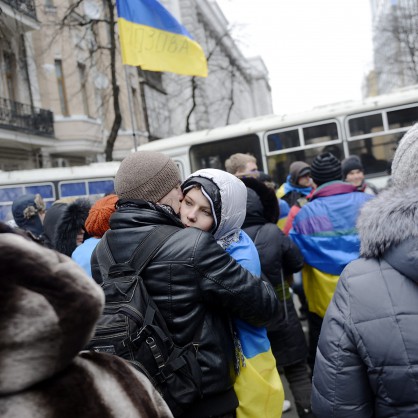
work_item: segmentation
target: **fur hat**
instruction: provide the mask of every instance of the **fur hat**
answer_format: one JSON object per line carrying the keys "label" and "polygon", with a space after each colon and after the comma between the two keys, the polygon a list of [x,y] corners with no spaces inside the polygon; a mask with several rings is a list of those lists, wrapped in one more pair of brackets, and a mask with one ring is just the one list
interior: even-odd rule
{"label": "fur hat", "polygon": [[85,229],[90,236],[98,237],[101,238],[104,234],[110,227],[109,223],[110,217],[115,211],[115,205],[118,200],[118,196],[114,194],[111,194],[96,201],[90,210],[87,218],[85,224]]}
{"label": "fur hat", "polygon": [[39,237],[43,231],[42,222],[39,213],[45,212],[45,204],[40,194],[24,194],[14,200],[12,206],[12,213],[17,226],[32,233],[35,237]]}
{"label": "fur hat", "polygon": [[104,295],[98,286],[71,260],[56,252],[47,249],[18,235],[2,230],[0,234],[0,274],[2,290],[0,297],[0,318],[2,318],[0,330],[0,347],[2,367],[0,373],[0,393],[4,395],[16,391],[22,391],[41,381],[45,380],[68,366],[74,357],[85,345],[90,338],[96,321],[102,310]]}
{"label": "fur hat", "polygon": [[115,190],[120,199],[140,199],[156,203],[159,201],[180,183],[180,176],[176,164],[167,156],[159,152],[145,151],[139,151],[129,155],[123,160],[115,177]]}
{"label": "fur hat", "polygon": [[318,187],[319,186],[328,182],[342,179],[341,164],[340,160],[337,158],[330,152],[326,152],[321,154],[314,158],[311,165],[311,177]]}
{"label": "fur hat", "polygon": [[342,169],[342,179],[345,180],[348,174],[353,170],[359,170],[364,171],[364,168],[361,161],[359,157],[355,155],[351,156],[350,156],[342,161],[341,165]]}
{"label": "fur hat", "polygon": [[298,185],[298,179],[303,176],[311,174],[311,170],[308,164],[302,161],[295,161],[290,165],[289,170],[290,179],[290,183],[294,185]]}
{"label": "fur hat", "polygon": [[90,201],[85,198],[78,198],[72,203],[68,204],[63,207],[62,214],[56,226],[55,238],[53,247],[58,251],[70,257],[77,246],[76,241],[78,233],[84,229],[84,225],[88,215],[91,205]]}
{"label": "fur hat", "polygon": [[408,130],[400,142],[396,150],[392,164],[392,181],[394,186],[402,188],[410,184],[417,184],[418,178],[418,122]]}

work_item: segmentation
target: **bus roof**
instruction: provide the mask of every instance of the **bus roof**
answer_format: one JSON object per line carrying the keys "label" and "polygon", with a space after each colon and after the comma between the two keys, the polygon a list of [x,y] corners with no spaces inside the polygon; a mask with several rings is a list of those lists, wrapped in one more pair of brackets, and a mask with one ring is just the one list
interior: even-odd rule
{"label": "bus roof", "polygon": [[329,119],[343,115],[351,115],[409,103],[418,102],[418,85],[398,90],[394,93],[379,96],[369,97],[359,101],[346,101],[319,106],[307,111],[291,114],[276,115],[272,114],[243,120],[235,124],[180,135],[154,141],[142,145],[137,149],[140,151],[164,151],[176,148],[202,143],[205,139],[210,140],[215,140],[240,136],[247,135],[261,131],[305,123],[315,122],[320,120]]}
{"label": "bus roof", "polygon": [[0,185],[25,183],[46,182],[58,180],[72,180],[88,178],[93,178],[114,177],[121,162],[112,162],[95,163],[84,166],[79,166],[52,168],[48,168],[27,170],[5,171],[0,171]]}

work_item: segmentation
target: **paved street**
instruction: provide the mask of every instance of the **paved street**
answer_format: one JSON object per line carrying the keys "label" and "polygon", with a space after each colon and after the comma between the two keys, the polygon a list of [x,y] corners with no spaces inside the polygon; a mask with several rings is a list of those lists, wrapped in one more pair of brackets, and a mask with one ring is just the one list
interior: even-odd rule
{"label": "paved street", "polygon": [[297,414],[294,402],[294,400],[285,377],[284,375],[281,375],[281,378],[283,385],[285,393],[285,399],[286,399],[290,401],[292,405],[291,409],[287,412],[283,413],[283,418],[298,418],[298,414]]}

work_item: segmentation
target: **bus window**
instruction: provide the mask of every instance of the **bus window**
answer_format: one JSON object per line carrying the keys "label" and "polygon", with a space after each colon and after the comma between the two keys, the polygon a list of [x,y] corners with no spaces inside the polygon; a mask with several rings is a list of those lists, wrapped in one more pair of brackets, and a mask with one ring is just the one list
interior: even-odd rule
{"label": "bus window", "polygon": [[366,175],[371,175],[369,176],[387,174],[390,162],[393,157],[397,142],[403,135],[405,133],[399,133],[395,134],[386,134],[378,135],[368,138],[356,140],[352,140],[348,142],[349,152],[350,155],[356,155],[360,157]]}
{"label": "bus window", "polygon": [[21,186],[13,187],[0,187],[0,220],[5,221],[13,219],[12,210],[12,203],[16,198],[24,193],[24,188],[25,187]]}
{"label": "bus window", "polygon": [[378,114],[369,115],[351,118],[348,122],[349,124],[349,135],[350,137],[368,134],[375,132],[380,132],[384,130],[382,114],[378,112]]}
{"label": "bus window", "polygon": [[13,219],[12,210],[12,204],[0,204],[0,220],[4,221],[8,221]]}
{"label": "bus window", "polygon": [[320,124],[318,125],[306,127],[303,128],[303,134],[305,145],[320,144],[318,143],[328,142],[332,140],[338,140],[338,130],[337,125],[334,121],[330,123]]}
{"label": "bus window", "polygon": [[32,184],[17,186],[8,187],[6,186],[0,188],[0,220],[6,221],[13,219],[12,210],[12,204],[15,199],[20,196],[24,194],[40,194],[45,202],[47,209],[55,200],[54,186],[51,182],[46,184]]}
{"label": "bus window", "polygon": [[387,112],[387,117],[388,121],[389,129],[394,129],[411,126],[418,121],[418,107],[411,107]]}
{"label": "bus window", "polygon": [[88,181],[89,194],[92,195],[104,195],[112,193],[114,193],[114,184],[113,180],[109,179],[110,180],[100,180]]}
{"label": "bus window", "polygon": [[178,160],[173,159],[179,171],[180,177],[182,181],[185,180],[185,170],[182,162]]}
{"label": "bus window", "polygon": [[86,184],[85,180],[81,182],[60,182],[59,185],[59,193],[60,197],[80,196],[84,196],[87,195]]}
{"label": "bus window", "polygon": [[20,186],[15,187],[2,187],[0,190],[0,202],[12,202],[19,196],[23,194],[24,194],[24,187],[22,186]]}
{"label": "bus window", "polygon": [[248,153],[254,156],[257,160],[260,170],[262,163],[262,157],[259,137],[255,134],[250,135],[223,140],[208,142],[196,145],[190,146],[190,154],[191,170],[193,172],[199,169],[208,168],[225,169],[225,162],[232,154],[239,153]]}
{"label": "bus window", "polygon": [[279,185],[285,182],[289,172],[290,164],[295,161],[303,161],[310,165],[314,158],[318,155],[324,152],[330,152],[340,159],[344,158],[343,144],[340,142],[332,144],[329,144],[325,146],[307,148],[269,156],[267,157],[268,161],[268,171]]}
{"label": "bus window", "polygon": [[283,131],[273,132],[267,135],[268,147],[269,152],[282,150],[283,149],[296,148],[301,145],[299,135],[298,129],[293,129],[291,130],[287,130]]}
{"label": "bus window", "polygon": [[47,199],[55,199],[55,195],[53,186],[49,184],[45,185],[30,185],[26,186],[26,193],[40,194],[42,197],[45,202],[46,200]]}

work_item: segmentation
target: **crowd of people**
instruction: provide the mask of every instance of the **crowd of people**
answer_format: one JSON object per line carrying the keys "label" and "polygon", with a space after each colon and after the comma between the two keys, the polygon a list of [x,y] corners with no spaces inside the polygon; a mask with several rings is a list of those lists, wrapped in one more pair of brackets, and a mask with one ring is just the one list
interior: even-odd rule
{"label": "crowd of people", "polygon": [[[365,181],[361,158],[353,155],[341,161],[329,151],[319,154],[311,162],[293,161],[285,182],[278,186],[268,174],[259,171],[255,157],[237,152],[225,161],[225,171],[211,168],[198,170],[182,181],[175,163],[162,153],[139,151],[124,158],[116,175],[114,192],[92,203],[86,198],[60,199],[47,208],[40,195],[26,194],[12,202],[13,223],[0,223],[0,278],[3,286],[0,308],[0,412],[5,418],[57,416],[87,417],[280,418],[289,407],[280,377],[287,378],[298,417],[418,417],[418,325],[418,192],[416,182],[418,170],[418,123],[400,140],[392,165],[390,186],[381,192]],[[119,338],[87,351],[104,309],[108,316],[116,306],[129,311],[115,335]],[[160,315],[165,325],[156,334],[172,343],[168,353],[170,370],[162,363],[159,343],[149,334],[143,338],[142,329],[152,326],[154,315]],[[186,346],[197,367],[192,371],[194,393],[184,379],[169,379],[185,367],[181,355],[173,361],[175,353]],[[138,268],[131,269],[140,252],[146,253],[150,235],[162,227],[171,230]],[[140,344],[144,344],[160,370],[155,374],[131,360]],[[154,313],[134,305],[139,274],[151,301]],[[111,270],[109,260],[120,269],[116,287],[107,289]],[[141,331],[130,334],[130,321],[136,317],[143,321]],[[302,324],[306,316],[309,335],[305,336]],[[299,314],[293,295],[299,296]],[[121,305],[121,296],[131,306]]]}

